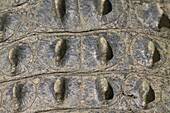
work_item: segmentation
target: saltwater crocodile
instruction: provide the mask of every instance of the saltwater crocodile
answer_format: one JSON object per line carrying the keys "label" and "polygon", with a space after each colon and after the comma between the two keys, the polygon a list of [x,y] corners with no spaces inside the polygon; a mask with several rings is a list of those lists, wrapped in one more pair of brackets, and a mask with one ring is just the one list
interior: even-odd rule
{"label": "saltwater crocodile", "polygon": [[0,3],[0,113],[16,113],[20,112],[29,113],[38,113],[42,112],[57,113],[88,113],[170,113],[170,0],[1,0]]}

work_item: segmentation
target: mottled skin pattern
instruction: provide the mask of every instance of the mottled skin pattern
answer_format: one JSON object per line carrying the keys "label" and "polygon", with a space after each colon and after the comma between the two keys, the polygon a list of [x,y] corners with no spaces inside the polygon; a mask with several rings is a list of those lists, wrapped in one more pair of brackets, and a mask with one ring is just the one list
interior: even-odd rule
{"label": "mottled skin pattern", "polygon": [[170,28],[170,2],[163,0],[88,0],[0,0],[0,113],[53,113],[170,113]]}

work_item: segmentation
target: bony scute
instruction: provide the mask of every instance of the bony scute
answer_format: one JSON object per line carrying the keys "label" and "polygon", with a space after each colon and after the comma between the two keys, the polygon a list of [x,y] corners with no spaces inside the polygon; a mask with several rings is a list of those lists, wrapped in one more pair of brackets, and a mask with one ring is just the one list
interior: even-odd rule
{"label": "bony scute", "polygon": [[23,84],[14,84],[12,91],[12,97],[13,107],[14,111],[19,111],[20,109],[22,98],[22,96]]}
{"label": "bony scute", "polygon": [[54,88],[53,86],[54,92],[54,97],[57,103],[61,103],[64,99],[65,89],[65,79],[62,77],[61,77],[57,78],[57,79],[54,83]]}
{"label": "bony scute", "polygon": [[112,11],[112,5],[110,1],[111,0],[96,0],[97,5],[96,5],[99,15],[103,15],[102,16],[106,15]]}
{"label": "bony scute", "polygon": [[21,48],[18,46],[14,46],[16,47],[11,48],[10,52],[9,50],[8,58],[11,65],[11,72],[12,74],[16,74],[18,63],[19,49]]}
{"label": "bony scute", "polygon": [[106,65],[107,64],[109,60],[111,60],[113,56],[113,52],[111,47],[107,41],[105,37],[100,37],[98,41],[98,49],[100,53],[98,54],[100,54],[101,64],[104,65],[102,64]]}
{"label": "bony scute", "polygon": [[56,44],[55,49],[55,61],[57,65],[59,65],[63,63],[63,60],[67,50],[67,43],[65,39],[59,39]]}
{"label": "bony scute", "polygon": [[95,84],[96,82],[96,88],[98,95],[98,99],[101,101],[105,102],[110,100],[113,99],[114,94],[113,93],[113,89],[107,79],[103,77],[99,77],[98,79],[97,77]]}
{"label": "bony scute", "polygon": [[148,104],[155,100],[155,95],[154,91],[151,86],[149,82],[147,81],[149,80],[144,79],[144,81],[143,79],[139,85],[139,93],[141,102],[141,106],[145,109],[147,108]]}
{"label": "bony scute", "polygon": [[54,0],[55,4],[55,7],[56,11],[55,9],[57,17],[61,19],[62,18],[63,18],[66,12],[65,0]]}

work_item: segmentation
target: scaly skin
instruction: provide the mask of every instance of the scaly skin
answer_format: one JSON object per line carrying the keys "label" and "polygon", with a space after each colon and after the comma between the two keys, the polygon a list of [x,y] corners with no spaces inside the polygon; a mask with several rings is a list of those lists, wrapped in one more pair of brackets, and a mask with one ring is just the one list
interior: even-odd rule
{"label": "scaly skin", "polygon": [[44,0],[0,0],[0,17],[0,113],[47,113],[65,113],[69,112],[74,113],[96,113],[94,112],[105,113],[169,113],[170,111],[170,49],[170,19],[169,15],[170,10],[168,1],[164,2],[157,0],[139,2],[135,0]]}

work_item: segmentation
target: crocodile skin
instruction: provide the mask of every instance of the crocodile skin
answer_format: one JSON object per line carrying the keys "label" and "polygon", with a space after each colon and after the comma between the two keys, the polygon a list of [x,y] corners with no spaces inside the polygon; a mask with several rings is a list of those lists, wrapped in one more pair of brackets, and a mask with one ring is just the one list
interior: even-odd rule
{"label": "crocodile skin", "polygon": [[0,113],[91,113],[170,113],[170,1],[166,0],[1,0],[0,3]]}

